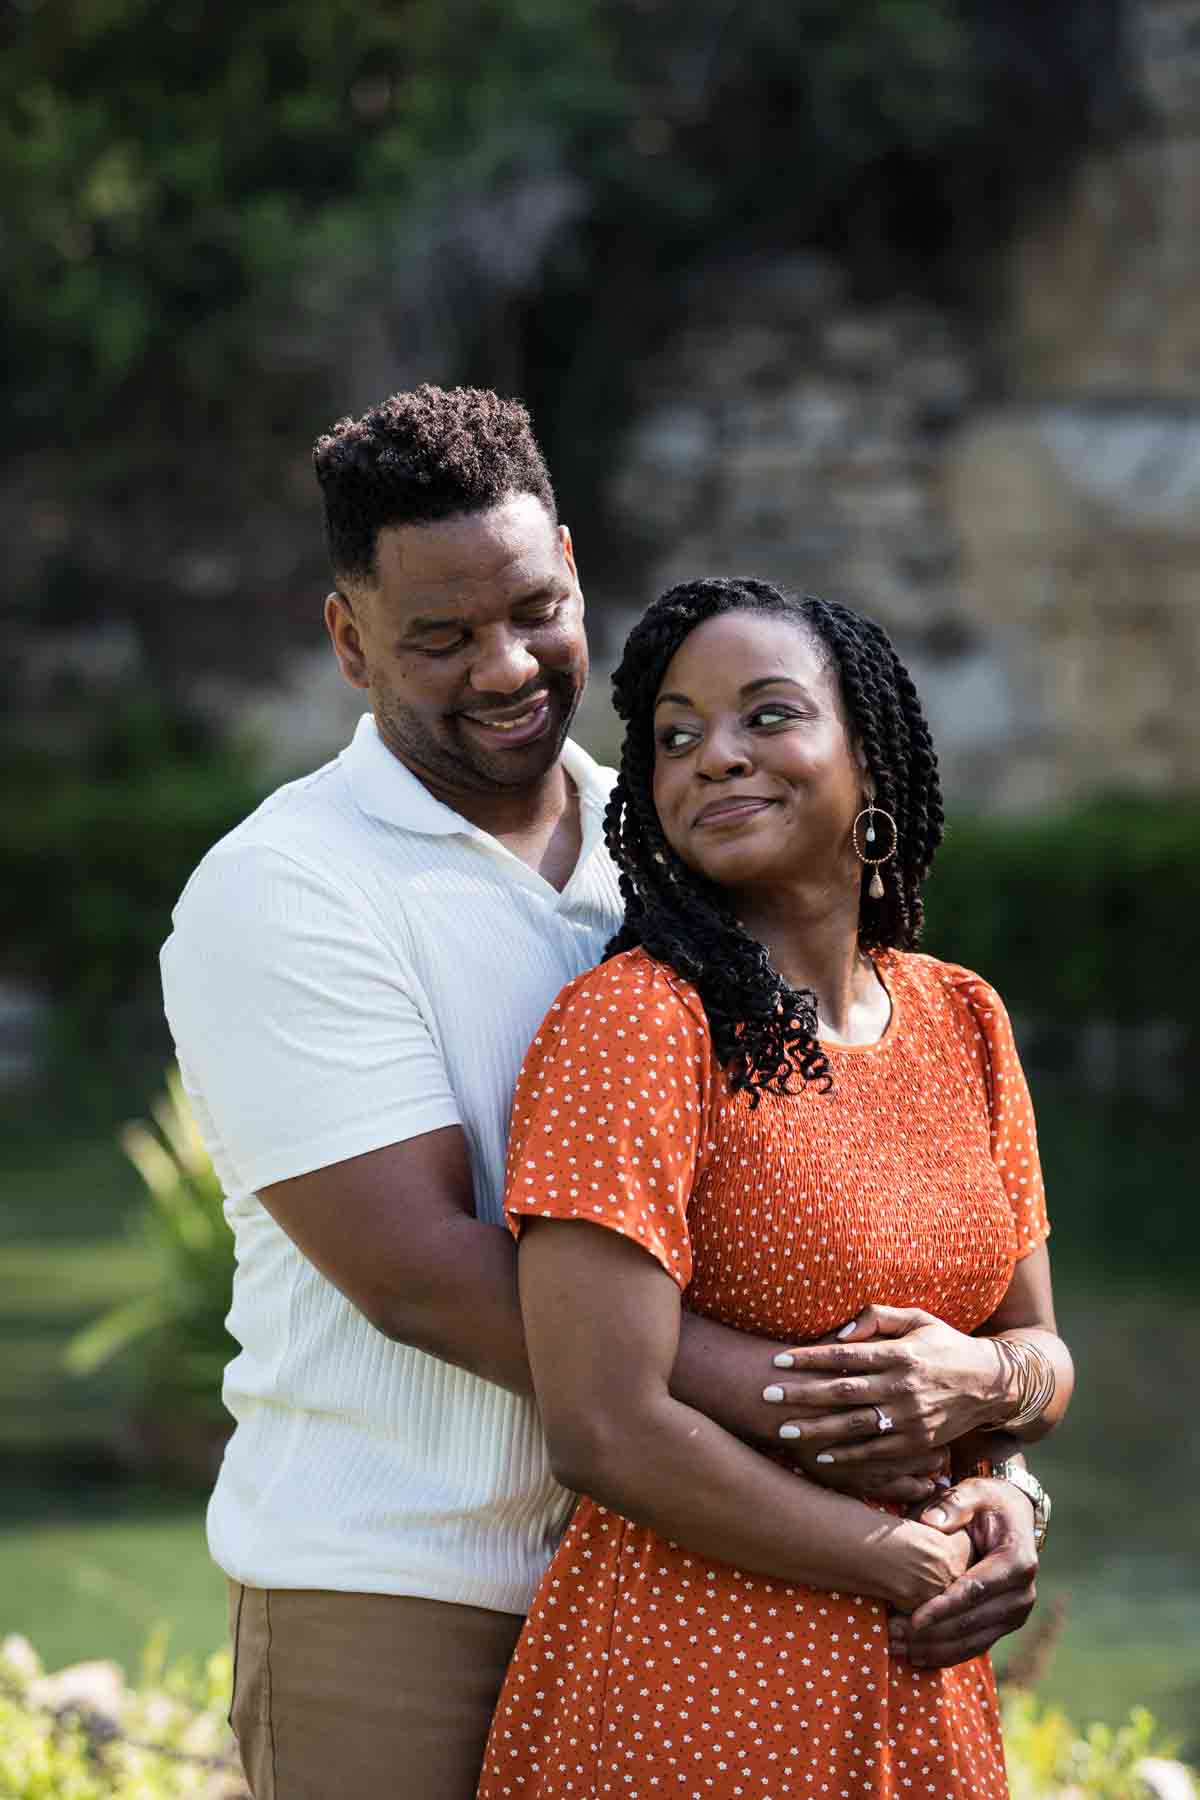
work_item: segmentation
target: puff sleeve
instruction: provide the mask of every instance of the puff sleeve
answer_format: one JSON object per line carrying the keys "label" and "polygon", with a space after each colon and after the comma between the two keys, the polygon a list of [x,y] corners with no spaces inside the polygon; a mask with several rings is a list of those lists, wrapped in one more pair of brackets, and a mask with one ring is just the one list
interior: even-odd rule
{"label": "puff sleeve", "polygon": [[1018,1260],[1037,1248],[1047,1239],[1050,1231],[1032,1102],[1007,1011],[998,993],[977,974],[956,967],[950,972],[964,1011],[968,1043],[984,1077],[990,1111],[992,1156],[1012,1209],[1016,1229]]}
{"label": "puff sleeve", "polygon": [[515,1235],[525,1215],[587,1221],[622,1234],[651,1254],[682,1290],[692,1278],[692,1256],[687,1214],[691,1193],[706,1160],[716,1070],[701,1002],[689,985],[637,950],[602,964],[569,984],[554,1002],[526,1056],[514,1093],[504,1211]]}

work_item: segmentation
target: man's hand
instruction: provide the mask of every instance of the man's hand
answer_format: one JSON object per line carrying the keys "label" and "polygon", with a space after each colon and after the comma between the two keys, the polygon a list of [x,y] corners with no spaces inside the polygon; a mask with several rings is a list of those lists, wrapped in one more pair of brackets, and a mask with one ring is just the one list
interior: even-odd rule
{"label": "man's hand", "polygon": [[946,1532],[967,1529],[977,1558],[959,1579],[908,1617],[894,1615],[889,1623],[892,1655],[904,1657],[915,1667],[938,1668],[960,1663],[985,1652],[1001,1637],[1023,1626],[1035,1602],[1038,1559],[1034,1544],[1033,1508],[1025,1494],[1004,1480],[973,1478],[960,1483],[919,1514],[922,1522]]}
{"label": "man's hand", "polygon": [[999,1371],[993,1344],[961,1332],[924,1310],[871,1305],[835,1338],[787,1350],[785,1363],[776,1355],[775,1366],[782,1369],[765,1393],[779,1409],[778,1435],[826,1470],[873,1467],[890,1473],[936,1463],[936,1452],[985,1422],[994,1403]]}

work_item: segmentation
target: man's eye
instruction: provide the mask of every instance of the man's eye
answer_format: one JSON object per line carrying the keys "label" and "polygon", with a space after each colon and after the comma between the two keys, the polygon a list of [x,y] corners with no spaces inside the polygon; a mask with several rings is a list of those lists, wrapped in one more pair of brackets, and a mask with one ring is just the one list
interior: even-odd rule
{"label": "man's eye", "polygon": [[516,622],[525,625],[535,625],[548,623],[556,617],[561,609],[562,600],[554,600],[519,618]]}
{"label": "man's eye", "polygon": [[460,637],[447,644],[427,642],[419,646],[423,653],[429,656],[436,657],[448,656],[454,654],[462,648],[466,640]]}

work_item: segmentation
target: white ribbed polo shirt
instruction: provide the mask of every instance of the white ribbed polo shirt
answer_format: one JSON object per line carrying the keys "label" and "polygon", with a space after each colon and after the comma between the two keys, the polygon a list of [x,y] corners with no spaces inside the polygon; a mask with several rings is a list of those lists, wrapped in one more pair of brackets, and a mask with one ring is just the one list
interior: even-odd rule
{"label": "white ribbed polo shirt", "polygon": [[212,1556],[231,1577],[252,1585],[409,1594],[523,1613],[565,1522],[570,1498],[552,1479],[533,1403],[382,1335],[308,1262],[255,1198],[256,1189],[432,1130],[460,1123],[469,1142],[478,1217],[499,1224],[511,1093],[524,1052],[560,987],[596,962],[622,914],[616,874],[602,842],[602,818],[613,776],[569,741],[562,759],[581,796],[582,855],[561,894],[495,840],[437,801],[385,747],[369,714],[342,755],[306,779],[284,786],[206,855],[182,894],[162,956],[164,998],[187,1091],[222,1185],[238,1256],[229,1329],[242,1348],[226,1370],[224,1400],[237,1423],[208,1512]]}

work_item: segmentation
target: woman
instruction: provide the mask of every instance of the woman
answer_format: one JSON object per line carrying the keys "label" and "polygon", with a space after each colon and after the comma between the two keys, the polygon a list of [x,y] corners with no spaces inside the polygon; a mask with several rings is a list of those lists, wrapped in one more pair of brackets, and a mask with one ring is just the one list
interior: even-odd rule
{"label": "woman", "polygon": [[[585,1496],[539,1591],[502,1691],[485,1760],[480,1796],[652,1796],[929,1795],[981,1800],[1006,1793],[994,1681],[986,1658],[921,1668],[888,1618],[916,1613],[964,1574],[972,1539],[817,1484],[873,1458],[947,1446],[987,1427],[1038,1436],[1063,1413],[1071,1386],[1070,1360],[1055,1331],[1044,1242],[1047,1229],[1029,1101],[1002,1004],[980,977],[912,952],[922,919],[920,887],[942,833],[935,757],[913,685],[882,631],[851,612],[751,581],[706,581],[671,590],[632,632],[613,686],[627,736],[605,828],[626,897],[626,921],[603,964],[564,989],[529,1051],[514,1102],[506,1207],[521,1235],[520,1280],[531,1367],[556,1472]],[[756,1454],[672,1397],[668,1386],[684,1293],[689,1307],[743,1329],[798,1341],[775,1388],[785,1434],[802,1437],[810,1475]]]}

